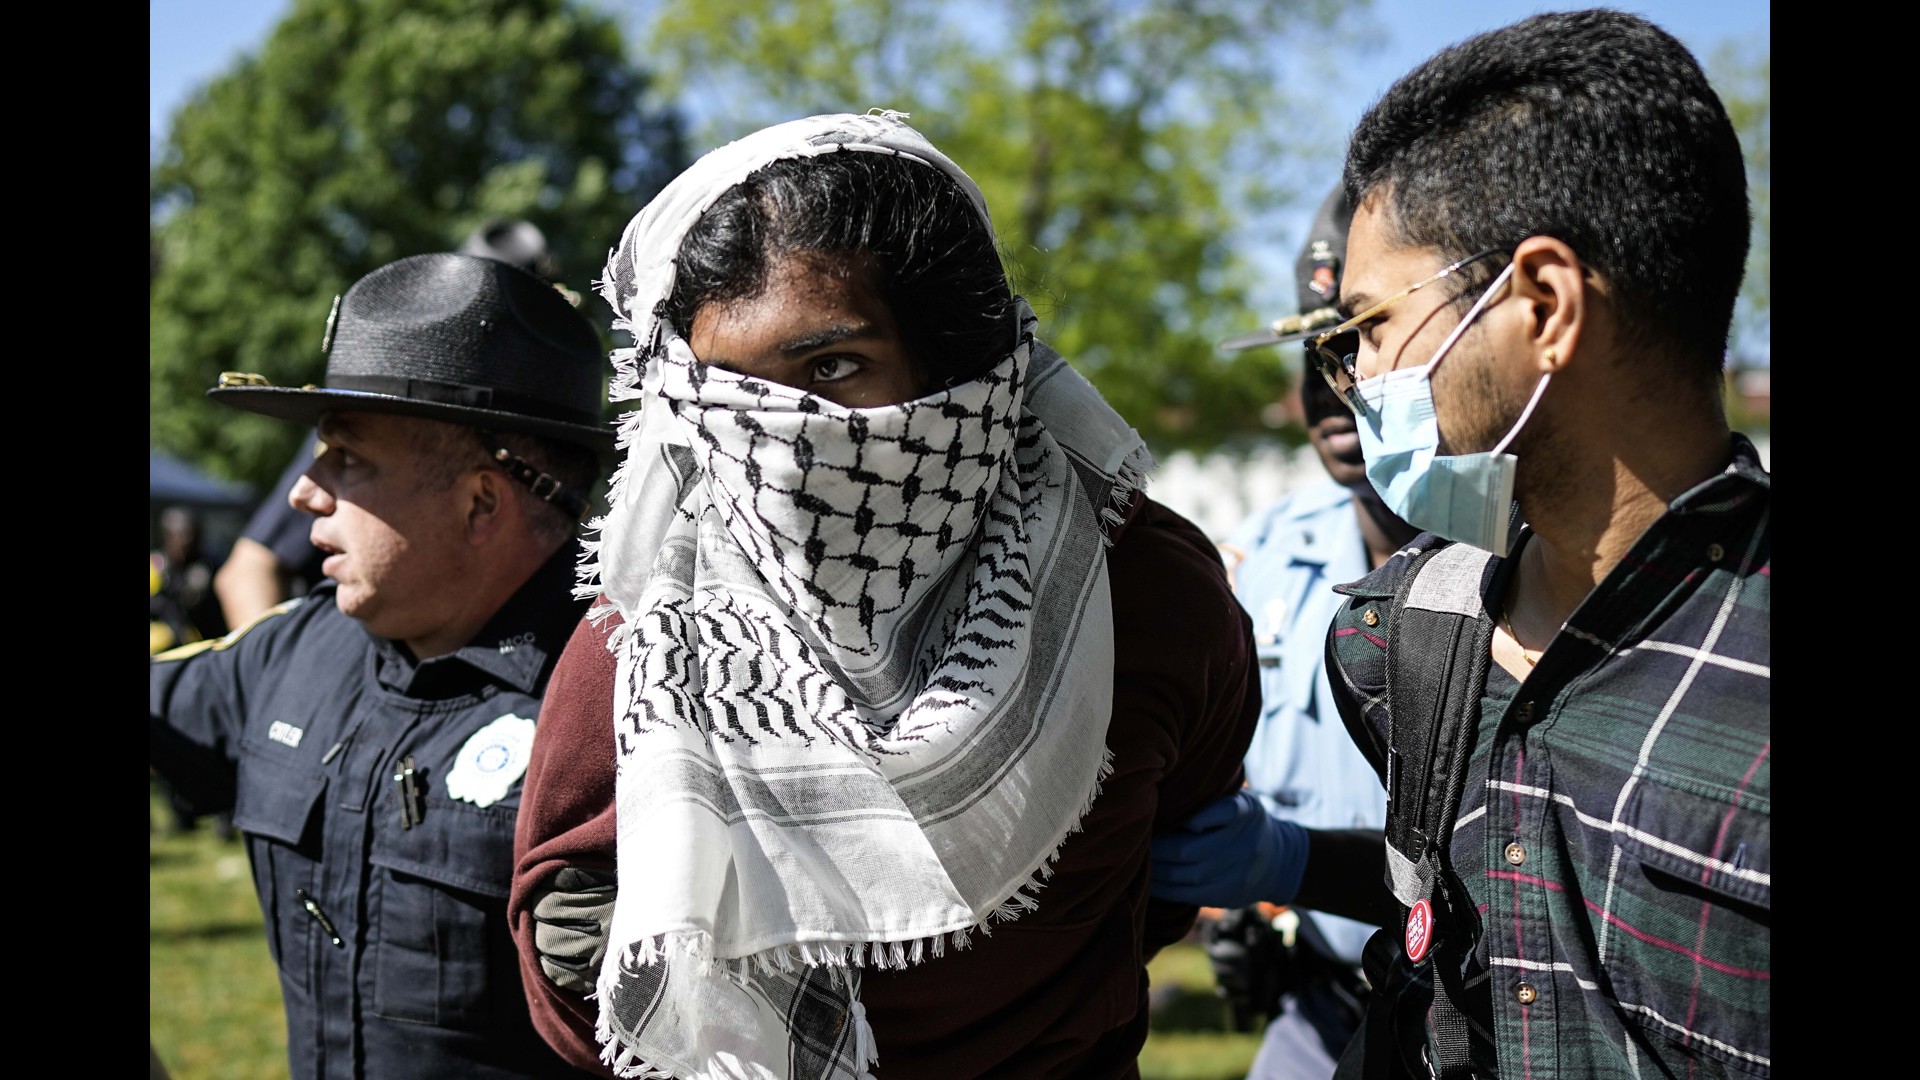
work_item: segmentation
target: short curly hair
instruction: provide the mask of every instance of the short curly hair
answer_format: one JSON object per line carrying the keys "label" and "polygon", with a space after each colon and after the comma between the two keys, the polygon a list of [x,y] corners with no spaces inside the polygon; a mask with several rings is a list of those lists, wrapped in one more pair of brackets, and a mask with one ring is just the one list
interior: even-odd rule
{"label": "short curly hair", "polygon": [[1350,141],[1342,183],[1356,207],[1377,190],[1388,198],[1387,228],[1406,246],[1435,248],[1450,261],[1487,249],[1511,250],[1530,235],[1552,236],[1571,246],[1614,290],[1627,338],[1664,361],[1683,363],[1701,380],[1718,380],[1749,246],[1750,214],[1744,161],[1735,129],[1695,57],[1674,37],[1640,17],[1609,9],[1538,15],[1446,48],[1394,84],[1357,124]]}

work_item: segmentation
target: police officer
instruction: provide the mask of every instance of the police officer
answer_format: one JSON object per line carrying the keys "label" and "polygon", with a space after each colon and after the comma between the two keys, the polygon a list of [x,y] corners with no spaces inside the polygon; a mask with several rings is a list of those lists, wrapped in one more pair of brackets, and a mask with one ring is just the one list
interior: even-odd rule
{"label": "police officer", "polygon": [[431,253],[375,269],[338,300],[327,326],[325,387],[276,388],[257,376],[228,373],[209,395],[223,404],[318,427],[320,450],[288,496],[306,514],[329,581],[222,638],[163,653],[151,659],[150,760],[202,813],[229,808],[247,846],[284,997],[293,1077],[497,1077],[575,1075],[532,1029],[505,918],[520,781],[551,665],[585,610],[573,593],[577,526],[612,439],[600,421],[602,356],[595,331],[551,285],[497,259]]}
{"label": "police officer", "polygon": [[[1315,828],[1380,828],[1385,818],[1384,791],[1340,721],[1322,665],[1327,628],[1342,598],[1330,586],[1360,578],[1418,532],[1387,509],[1367,480],[1353,414],[1336,396],[1306,356],[1301,373],[1301,400],[1310,442],[1329,476],[1251,515],[1225,544],[1236,594],[1253,620],[1263,699],[1261,718],[1244,762],[1249,784],[1269,814]],[[1243,933],[1271,908],[1232,911],[1220,925],[1242,929],[1236,940],[1209,942],[1221,983],[1278,988],[1280,1000],[1252,1002],[1253,1010],[1273,1014],[1248,1080],[1326,1080],[1363,1014],[1365,988],[1359,970],[1362,949],[1375,927],[1323,912],[1290,911],[1281,916],[1281,941],[1248,941]],[[1300,315],[1281,320],[1267,333],[1222,344],[1224,348],[1293,343],[1341,320],[1334,310],[1351,209],[1337,185],[1319,207],[1296,265]],[[1232,965],[1269,965],[1280,970],[1233,970]]]}
{"label": "police officer", "polygon": [[[323,576],[320,566],[325,555],[308,542],[308,515],[289,504],[288,495],[313,456],[314,436],[310,435],[286,466],[273,491],[257,507],[214,574],[212,587],[227,626],[238,627],[281,600],[307,593]],[[556,261],[549,250],[543,233],[528,220],[500,217],[483,223],[460,245],[459,253],[497,259],[533,273],[550,283],[577,308],[582,298],[555,281]]]}

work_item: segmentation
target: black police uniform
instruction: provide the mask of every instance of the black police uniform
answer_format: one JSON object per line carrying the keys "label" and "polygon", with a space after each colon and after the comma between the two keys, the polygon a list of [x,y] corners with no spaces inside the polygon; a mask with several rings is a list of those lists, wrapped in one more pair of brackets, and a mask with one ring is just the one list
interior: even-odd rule
{"label": "black police uniform", "polygon": [[568,544],[533,576],[466,647],[423,663],[338,610],[332,581],[220,640],[160,654],[151,664],[150,763],[203,813],[232,807],[234,824],[244,834],[284,995],[292,1077],[581,1077],[544,1044],[530,1022],[506,916],[520,780],[490,806],[450,797],[446,778],[474,733],[507,714],[536,721],[548,674],[587,605],[571,594],[577,550]]}

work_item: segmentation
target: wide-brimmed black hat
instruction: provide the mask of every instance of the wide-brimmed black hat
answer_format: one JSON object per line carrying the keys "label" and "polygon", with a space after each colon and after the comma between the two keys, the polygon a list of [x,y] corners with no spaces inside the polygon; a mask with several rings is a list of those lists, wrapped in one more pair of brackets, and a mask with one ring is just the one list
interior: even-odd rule
{"label": "wide-brimmed black hat", "polygon": [[308,425],[326,411],[365,411],[425,417],[491,430],[545,436],[610,452],[614,431],[601,417],[603,359],[595,330],[555,288],[530,273],[493,258],[437,252],[404,258],[368,273],[336,300],[321,345],[328,359],[324,386],[276,387],[257,375],[227,372],[207,396],[226,405]]}

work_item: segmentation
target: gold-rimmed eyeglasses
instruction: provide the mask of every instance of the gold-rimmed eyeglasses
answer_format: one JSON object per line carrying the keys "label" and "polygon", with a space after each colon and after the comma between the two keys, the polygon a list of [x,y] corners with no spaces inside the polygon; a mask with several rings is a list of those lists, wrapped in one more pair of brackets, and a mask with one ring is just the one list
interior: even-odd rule
{"label": "gold-rimmed eyeglasses", "polygon": [[1450,264],[1434,274],[1384,299],[1310,339],[1309,353],[1316,367],[1336,393],[1357,413],[1364,412],[1364,403],[1357,391],[1358,374],[1356,364],[1358,328],[1387,308],[1426,286],[1445,279],[1474,262],[1501,253],[1503,249],[1488,249]]}

